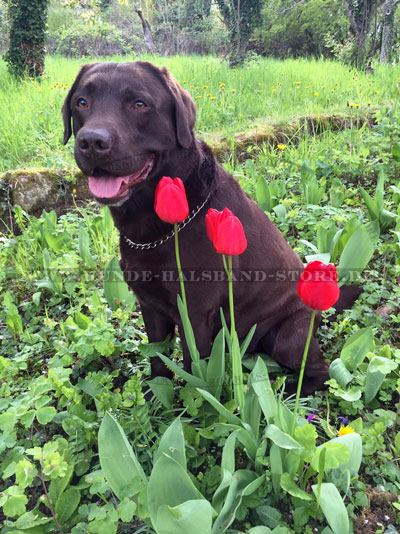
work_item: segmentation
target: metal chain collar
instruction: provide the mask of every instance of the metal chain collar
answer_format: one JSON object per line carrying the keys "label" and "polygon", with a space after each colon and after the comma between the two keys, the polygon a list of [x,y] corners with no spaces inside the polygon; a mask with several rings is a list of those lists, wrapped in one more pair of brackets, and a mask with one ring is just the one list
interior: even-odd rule
{"label": "metal chain collar", "polygon": [[[153,249],[161,245],[167,241],[174,236],[174,229],[167,234],[163,237],[151,243],[136,243],[131,240],[125,235],[124,238],[127,243],[132,249],[141,250],[146,250]],[[177,231],[179,232],[188,224],[193,220],[205,205],[208,201],[211,195],[211,191],[210,191],[203,203],[199,205],[190,213],[186,219],[177,225]]]}

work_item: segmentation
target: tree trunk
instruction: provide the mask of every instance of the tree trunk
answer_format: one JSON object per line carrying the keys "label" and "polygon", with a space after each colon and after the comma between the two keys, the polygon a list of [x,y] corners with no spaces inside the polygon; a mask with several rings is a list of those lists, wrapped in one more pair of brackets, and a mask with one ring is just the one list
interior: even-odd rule
{"label": "tree trunk", "polygon": [[155,47],[152,34],[151,29],[149,22],[145,19],[144,19],[142,11],[140,8],[135,7],[135,10],[139,17],[141,21],[143,30],[144,37],[144,41],[147,49],[150,53],[154,53],[155,51]]}
{"label": "tree trunk", "polygon": [[380,63],[389,63],[391,60],[391,56],[393,44],[394,24],[395,15],[396,9],[398,5],[398,1],[392,0],[386,0],[383,6],[383,18],[382,39],[381,50]]}

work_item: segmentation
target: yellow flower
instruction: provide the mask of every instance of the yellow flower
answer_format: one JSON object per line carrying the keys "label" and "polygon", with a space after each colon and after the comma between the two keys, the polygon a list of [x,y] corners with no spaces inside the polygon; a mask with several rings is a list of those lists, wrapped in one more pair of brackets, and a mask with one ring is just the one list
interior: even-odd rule
{"label": "yellow flower", "polygon": [[75,188],[72,190],[72,194],[74,194],[75,195],[77,191]]}
{"label": "yellow flower", "polygon": [[341,426],[338,432],[338,436],[341,436],[352,433],[355,433],[355,430],[349,425],[345,425],[347,426]]}
{"label": "yellow flower", "polygon": [[187,81],[185,80],[184,79],[183,84],[187,84]]}
{"label": "yellow flower", "polygon": [[379,90],[377,90],[376,89],[375,94],[379,94]]}
{"label": "yellow flower", "polygon": [[232,89],[231,92],[234,93],[236,92],[236,89]]}
{"label": "yellow flower", "polygon": [[283,150],[282,151],[286,149],[287,145],[283,144],[278,144],[277,147],[279,150]]}
{"label": "yellow flower", "polygon": [[319,93],[318,92],[314,92],[314,96],[318,97],[319,95]]}
{"label": "yellow flower", "polygon": [[209,99],[214,100],[217,98],[214,96],[213,96]]}
{"label": "yellow flower", "polygon": [[208,86],[207,85],[203,85],[203,89],[208,89]]}
{"label": "yellow flower", "polygon": [[370,101],[368,101],[367,104],[369,106],[373,103]]}

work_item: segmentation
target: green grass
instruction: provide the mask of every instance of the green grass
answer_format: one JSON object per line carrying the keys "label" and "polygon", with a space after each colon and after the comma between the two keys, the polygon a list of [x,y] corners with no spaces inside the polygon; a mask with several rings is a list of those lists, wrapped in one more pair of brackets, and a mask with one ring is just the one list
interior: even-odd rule
{"label": "green grass", "polygon": [[[352,108],[356,115],[391,103],[397,97],[397,82],[400,77],[400,67],[378,66],[373,75],[360,74],[339,63],[320,60],[287,60],[261,59],[236,70],[230,70],[225,62],[215,57],[180,57],[144,58],[158,65],[165,65],[185,88],[190,92],[197,106],[197,131],[200,136],[206,132],[217,132],[229,136],[265,121],[281,123],[297,116],[338,112],[349,112],[348,104],[360,106]],[[57,57],[48,57],[46,63],[46,78],[39,84],[30,80],[16,82],[7,72],[5,62],[0,62],[0,171],[26,166],[51,166],[66,168],[73,166],[72,143],[65,147],[61,146],[63,129],[60,110],[68,89],[82,64],[99,59],[69,59]],[[116,61],[126,61],[130,59],[118,57],[112,59]]]}

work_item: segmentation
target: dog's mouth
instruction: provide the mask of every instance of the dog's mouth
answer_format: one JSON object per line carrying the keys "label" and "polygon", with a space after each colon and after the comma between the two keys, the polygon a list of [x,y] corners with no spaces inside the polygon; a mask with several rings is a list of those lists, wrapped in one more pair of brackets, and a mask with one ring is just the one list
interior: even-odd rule
{"label": "dog's mouth", "polygon": [[149,159],[139,170],[132,174],[117,177],[109,174],[101,169],[95,169],[92,176],[89,176],[88,181],[89,188],[92,194],[99,200],[107,200],[107,203],[117,201],[129,195],[130,189],[146,179],[153,167],[153,159]]}

